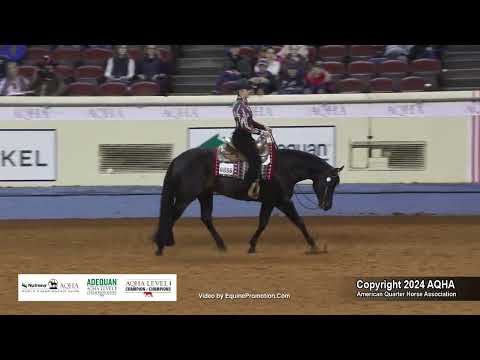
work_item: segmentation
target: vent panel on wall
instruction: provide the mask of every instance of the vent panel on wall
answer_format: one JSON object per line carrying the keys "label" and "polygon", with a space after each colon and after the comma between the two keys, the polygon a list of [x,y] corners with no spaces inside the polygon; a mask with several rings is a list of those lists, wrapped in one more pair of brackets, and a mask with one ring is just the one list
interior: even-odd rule
{"label": "vent panel on wall", "polygon": [[116,173],[152,173],[165,172],[172,160],[173,148],[173,144],[101,144],[99,147],[99,172],[107,174]]}
{"label": "vent panel on wall", "polygon": [[426,158],[426,142],[406,142],[384,141],[357,141],[351,143],[351,169],[376,170],[402,170],[406,171],[415,170],[425,170]]}

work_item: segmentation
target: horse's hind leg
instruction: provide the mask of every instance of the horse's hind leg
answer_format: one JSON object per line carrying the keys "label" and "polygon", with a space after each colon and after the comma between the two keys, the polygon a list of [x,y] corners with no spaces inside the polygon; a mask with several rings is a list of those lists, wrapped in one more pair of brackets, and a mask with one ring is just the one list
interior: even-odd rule
{"label": "horse's hind leg", "polygon": [[276,206],[301,230],[301,231],[305,238],[310,248],[311,253],[317,253],[318,249],[314,239],[312,237],[307,230],[303,220],[298,214],[293,202],[289,201]]}
{"label": "horse's hind leg", "polygon": [[171,226],[170,231],[170,235],[165,245],[168,246],[172,246],[175,244],[173,232],[173,227],[176,222],[181,216],[185,210],[191,202],[192,201],[186,201],[179,199],[177,199],[174,206],[172,223]]}
{"label": "horse's hind leg", "polygon": [[214,239],[218,249],[222,251],[226,251],[226,247],[223,240],[216,230],[213,224],[212,218],[213,206],[213,193],[203,193],[199,195],[198,199],[200,203],[201,207],[201,219],[210,232]]}
{"label": "horse's hind leg", "polygon": [[248,251],[249,254],[255,253],[256,249],[256,245],[259,237],[268,224],[273,209],[273,205],[264,203],[262,203],[259,220],[259,224],[257,229],[250,241],[250,247]]}

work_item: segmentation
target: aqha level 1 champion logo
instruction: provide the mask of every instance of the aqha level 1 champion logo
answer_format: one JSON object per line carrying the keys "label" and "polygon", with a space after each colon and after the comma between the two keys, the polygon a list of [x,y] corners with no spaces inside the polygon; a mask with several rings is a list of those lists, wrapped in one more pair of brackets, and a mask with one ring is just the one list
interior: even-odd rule
{"label": "aqha level 1 champion logo", "polygon": [[117,294],[117,278],[91,278],[87,280],[87,295],[96,296],[111,296]]}
{"label": "aqha level 1 champion logo", "polygon": [[170,293],[172,290],[172,284],[171,280],[160,280],[162,279],[154,280],[144,280],[138,279],[140,280],[127,280],[125,290],[126,293],[141,293],[144,297],[148,297],[153,298],[155,293]]}

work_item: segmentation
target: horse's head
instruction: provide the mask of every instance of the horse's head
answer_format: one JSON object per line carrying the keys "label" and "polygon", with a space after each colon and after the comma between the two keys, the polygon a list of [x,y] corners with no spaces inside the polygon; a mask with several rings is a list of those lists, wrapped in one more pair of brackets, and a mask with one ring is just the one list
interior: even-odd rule
{"label": "horse's head", "polygon": [[339,173],[343,170],[344,166],[340,168],[331,168],[320,174],[313,179],[313,187],[318,199],[319,203],[319,207],[326,211],[331,209],[333,201],[333,197],[336,186],[340,183],[340,178]]}

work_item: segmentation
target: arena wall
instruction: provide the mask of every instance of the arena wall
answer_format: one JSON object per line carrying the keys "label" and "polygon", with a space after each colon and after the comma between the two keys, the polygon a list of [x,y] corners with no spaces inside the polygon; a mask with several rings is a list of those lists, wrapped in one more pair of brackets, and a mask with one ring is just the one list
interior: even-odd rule
{"label": "arena wall", "polygon": [[[0,98],[0,218],[72,217],[148,217],[158,215],[159,191],[168,162],[183,151],[207,140],[210,135],[227,134],[232,126],[231,107],[233,96],[196,97],[48,98]],[[480,181],[480,123],[479,93],[475,92],[440,92],[424,93],[273,96],[255,97],[251,99],[257,119],[273,128],[282,146],[298,146],[323,155],[335,166],[345,165],[335,207],[329,214],[350,215],[362,214],[427,213],[476,214],[480,208],[466,199],[476,198],[480,192],[476,184]],[[217,216],[237,216],[237,210],[241,208],[240,214],[254,215],[258,209],[252,203],[242,203],[216,196]],[[128,155],[132,145],[143,158],[162,156],[163,163],[133,164]],[[438,207],[405,205],[423,197]],[[313,198],[309,187],[301,187],[306,204]],[[318,211],[309,211],[298,204],[304,215],[318,214]],[[196,216],[198,212],[194,204],[186,215]],[[47,214],[45,206],[48,202],[53,209]],[[417,183],[424,184],[412,192]],[[366,192],[363,183],[371,186]]]}

